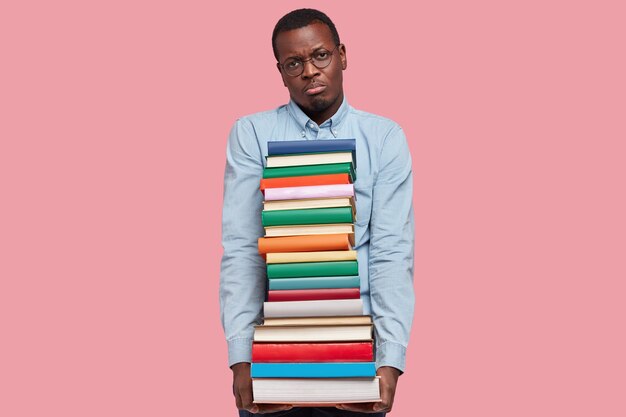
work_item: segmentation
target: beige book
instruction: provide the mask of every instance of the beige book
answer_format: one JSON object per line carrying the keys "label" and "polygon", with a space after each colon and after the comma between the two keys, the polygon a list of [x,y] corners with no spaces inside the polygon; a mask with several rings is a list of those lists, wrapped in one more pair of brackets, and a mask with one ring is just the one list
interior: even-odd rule
{"label": "beige book", "polygon": [[350,243],[353,247],[355,245],[354,238],[354,225],[351,223],[342,223],[340,224],[321,224],[307,225],[285,226],[275,226],[265,227],[265,237],[295,236],[304,235],[335,234],[349,234]]}
{"label": "beige book", "polygon": [[267,157],[267,168],[286,167],[292,166],[313,165],[343,163],[353,163],[353,156],[352,152],[330,152],[328,153],[318,153],[294,155],[275,155]]}
{"label": "beige book", "polygon": [[338,207],[346,207],[351,206],[353,209],[353,214],[355,214],[355,201],[353,197],[336,197],[334,198],[317,198],[305,199],[283,200],[264,201],[264,211],[284,210],[291,209],[329,208]]}
{"label": "beige book", "polygon": [[373,325],[369,324],[365,325],[347,325],[313,326],[255,326],[253,341],[257,342],[332,342],[367,341],[372,340],[372,331]]}
{"label": "beige book", "polygon": [[306,262],[346,261],[357,260],[357,252],[354,250],[345,250],[341,251],[330,251],[308,252],[294,252],[272,253],[266,253],[266,261],[268,264],[283,263]]}
{"label": "beige book", "polygon": [[367,315],[360,316],[341,316],[319,317],[287,317],[265,318],[263,322],[263,326],[300,326],[323,325],[358,325],[371,324],[372,322],[371,316]]}

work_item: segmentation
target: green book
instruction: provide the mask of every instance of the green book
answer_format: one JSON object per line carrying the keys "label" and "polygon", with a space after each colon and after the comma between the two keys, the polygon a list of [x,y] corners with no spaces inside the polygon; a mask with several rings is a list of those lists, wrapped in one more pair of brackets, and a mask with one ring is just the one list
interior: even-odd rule
{"label": "green book", "polygon": [[263,178],[273,178],[297,176],[305,176],[331,174],[346,173],[350,175],[352,182],[356,181],[356,172],[351,163],[339,163],[337,164],[326,164],[302,166],[268,168],[264,168],[263,173]]}
{"label": "green book", "polygon": [[346,288],[360,288],[360,280],[359,276],[335,276],[333,277],[317,277],[269,279],[269,290],[280,290],[303,289],[323,289]]}
{"label": "green book", "polygon": [[353,211],[351,207],[335,207],[333,208],[299,209],[287,210],[274,210],[262,212],[262,224],[264,227],[273,226],[298,225],[318,224],[351,223],[354,221],[353,216]]}
{"label": "green book", "polygon": [[334,262],[315,262],[299,263],[277,264],[267,264],[267,277],[271,278],[319,277],[358,275],[358,266],[357,261],[336,261]]}

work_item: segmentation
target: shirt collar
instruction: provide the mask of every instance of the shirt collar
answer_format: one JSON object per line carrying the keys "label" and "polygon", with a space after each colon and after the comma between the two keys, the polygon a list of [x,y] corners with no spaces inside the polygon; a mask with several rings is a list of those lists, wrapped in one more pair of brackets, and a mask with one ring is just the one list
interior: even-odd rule
{"label": "shirt collar", "polygon": [[[350,107],[344,94],[342,103],[336,113],[332,117],[322,124],[322,126],[328,126],[333,129],[337,129],[346,118]],[[289,112],[301,129],[304,129],[310,121],[314,123],[301,109],[293,100],[290,100],[287,106]]]}

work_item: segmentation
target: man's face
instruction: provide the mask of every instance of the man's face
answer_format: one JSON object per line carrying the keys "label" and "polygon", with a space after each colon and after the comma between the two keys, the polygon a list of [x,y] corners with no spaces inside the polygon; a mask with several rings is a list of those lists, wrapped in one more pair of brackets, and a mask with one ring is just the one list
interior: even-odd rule
{"label": "man's face", "polygon": [[[298,104],[306,114],[318,123],[325,121],[333,115],[340,106],[343,99],[342,72],[347,66],[345,47],[342,45],[336,48],[330,29],[323,23],[313,23],[302,28],[280,33],[276,39],[276,45],[279,61],[277,65],[282,77],[284,84],[288,89],[292,100]],[[310,59],[315,51],[320,49],[333,50],[331,63],[327,67],[320,69],[315,67]],[[303,73],[298,76],[291,76],[284,71],[281,66],[287,59],[293,57],[310,61],[304,62]]]}

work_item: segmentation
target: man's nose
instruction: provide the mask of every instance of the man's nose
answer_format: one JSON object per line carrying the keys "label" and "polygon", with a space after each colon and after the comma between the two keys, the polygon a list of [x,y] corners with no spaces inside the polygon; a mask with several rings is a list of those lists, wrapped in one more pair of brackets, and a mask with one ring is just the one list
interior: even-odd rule
{"label": "man's nose", "polygon": [[303,62],[304,67],[303,68],[302,78],[311,78],[316,75],[319,75],[319,69],[314,65],[312,60],[308,60],[308,61]]}

